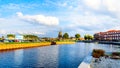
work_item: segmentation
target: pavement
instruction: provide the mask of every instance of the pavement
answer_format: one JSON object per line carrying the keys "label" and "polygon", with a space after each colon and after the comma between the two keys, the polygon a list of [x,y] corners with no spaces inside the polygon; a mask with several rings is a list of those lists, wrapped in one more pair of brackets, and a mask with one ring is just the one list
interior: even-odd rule
{"label": "pavement", "polygon": [[120,68],[120,59],[114,59],[102,57],[100,59],[92,58],[92,61],[90,65],[91,68]]}

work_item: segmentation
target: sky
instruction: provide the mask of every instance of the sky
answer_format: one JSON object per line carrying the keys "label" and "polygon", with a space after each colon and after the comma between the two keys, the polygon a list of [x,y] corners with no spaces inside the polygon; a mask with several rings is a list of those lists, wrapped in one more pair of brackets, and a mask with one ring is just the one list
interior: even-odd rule
{"label": "sky", "polygon": [[90,34],[92,35],[97,32],[101,32],[111,30],[115,30],[113,29],[119,30],[120,28],[120,7],[119,9],[120,4],[120,0],[0,0],[0,35],[3,35],[11,33],[16,34],[34,34],[46,37],[57,37],[59,31],[62,31],[63,33],[67,32],[70,36],[74,36],[77,33],[81,34],[81,36],[84,36],[86,34]]}

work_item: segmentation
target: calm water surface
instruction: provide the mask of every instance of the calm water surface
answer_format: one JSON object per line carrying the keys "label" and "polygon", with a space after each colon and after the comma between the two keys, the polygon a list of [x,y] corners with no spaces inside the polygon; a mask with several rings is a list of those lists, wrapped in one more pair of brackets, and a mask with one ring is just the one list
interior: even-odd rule
{"label": "calm water surface", "polygon": [[0,54],[0,68],[77,68],[82,61],[83,61],[86,56],[91,54],[91,53],[94,48],[103,49],[108,52],[119,51],[120,51],[120,46],[114,45],[103,44],[87,43],[75,43],[77,44],[65,45],[61,45],[51,46],[41,47],[25,49],[13,50],[14,51],[2,52]]}

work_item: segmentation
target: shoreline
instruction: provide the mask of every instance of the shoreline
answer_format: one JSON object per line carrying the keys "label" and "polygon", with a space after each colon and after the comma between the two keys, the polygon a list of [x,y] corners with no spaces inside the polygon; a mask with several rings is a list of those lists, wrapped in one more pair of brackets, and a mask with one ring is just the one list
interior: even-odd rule
{"label": "shoreline", "polygon": [[[51,42],[40,42],[36,43],[12,43],[14,44],[10,43],[0,43],[0,51],[6,51],[20,49],[31,48],[36,47],[40,47],[47,46],[51,46]],[[68,44],[74,44],[76,42],[57,42],[56,41],[57,45]]]}

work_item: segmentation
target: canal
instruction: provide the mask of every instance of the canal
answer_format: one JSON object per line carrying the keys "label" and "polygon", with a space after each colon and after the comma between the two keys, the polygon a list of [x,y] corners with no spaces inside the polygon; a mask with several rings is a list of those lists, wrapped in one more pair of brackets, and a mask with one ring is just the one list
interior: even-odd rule
{"label": "canal", "polygon": [[74,44],[58,45],[52,46],[40,47],[24,49],[13,50],[13,51],[0,52],[0,68],[77,68],[82,61],[83,61],[86,56],[90,55],[93,49],[103,49],[107,52],[120,51],[120,46],[116,45],[106,44],[88,43],[80,43],[82,42]]}

